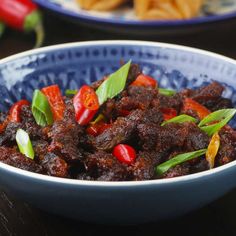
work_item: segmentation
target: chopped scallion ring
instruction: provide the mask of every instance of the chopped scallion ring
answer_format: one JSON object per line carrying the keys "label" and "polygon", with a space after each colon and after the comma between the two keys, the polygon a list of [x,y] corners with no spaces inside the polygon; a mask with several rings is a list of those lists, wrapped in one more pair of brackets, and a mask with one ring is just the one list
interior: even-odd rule
{"label": "chopped scallion ring", "polygon": [[27,132],[26,132],[22,129],[18,129],[16,135],[16,141],[19,149],[21,153],[28,157],[28,158],[33,159],[34,159],[34,152],[30,138]]}

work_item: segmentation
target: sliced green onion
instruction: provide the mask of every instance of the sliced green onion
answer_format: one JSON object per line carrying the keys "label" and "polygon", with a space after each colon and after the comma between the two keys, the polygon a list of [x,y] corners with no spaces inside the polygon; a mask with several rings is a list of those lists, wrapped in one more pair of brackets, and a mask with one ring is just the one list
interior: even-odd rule
{"label": "sliced green onion", "polygon": [[31,141],[30,140],[28,133],[21,129],[18,129],[16,135],[16,141],[19,149],[21,153],[28,157],[29,158],[34,159],[34,152]]}
{"label": "sliced green onion", "polygon": [[33,95],[32,108],[32,112],[37,124],[41,126],[44,126],[53,124],[53,115],[48,101],[45,95],[39,90],[35,90]]}
{"label": "sliced green onion", "polygon": [[[223,109],[214,112],[210,114],[201,121],[198,126],[210,136],[217,132],[223,127],[232,119],[236,112],[236,109]],[[215,123],[213,122],[217,122],[219,123],[212,124],[209,123]],[[206,124],[210,124],[211,125],[208,125]],[[205,126],[206,125],[208,126]]]}
{"label": "sliced green onion", "polygon": [[96,91],[97,97],[98,95],[99,103],[100,105],[104,103],[108,98],[112,98],[119,94],[125,87],[127,78],[131,63],[131,61],[130,61],[124,65],[118,70],[110,75],[109,76],[98,88]]}
{"label": "sliced green onion", "polygon": [[196,123],[197,121],[196,119],[190,116],[183,114],[184,115],[180,115],[168,120],[163,122],[161,125],[162,126],[166,125],[168,123],[181,123],[188,122],[192,122]]}
{"label": "sliced green onion", "polygon": [[168,89],[160,88],[158,88],[159,93],[166,96],[172,96],[177,93],[176,92],[176,91]]}
{"label": "sliced green onion", "polygon": [[175,167],[177,165],[193,159],[197,157],[199,157],[205,154],[207,150],[208,149],[202,149],[200,150],[191,152],[180,154],[165,162],[161,164],[156,167],[156,173],[159,175],[161,175],[168,171],[171,168]]}
{"label": "sliced green onion", "polygon": [[78,91],[79,90],[73,90],[67,89],[65,92],[66,97],[67,96],[71,95],[75,95]]}

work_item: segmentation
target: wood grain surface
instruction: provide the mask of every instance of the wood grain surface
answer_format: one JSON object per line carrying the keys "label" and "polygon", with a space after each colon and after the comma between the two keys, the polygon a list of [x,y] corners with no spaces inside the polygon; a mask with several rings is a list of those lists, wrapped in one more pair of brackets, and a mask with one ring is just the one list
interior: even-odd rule
{"label": "wood grain surface", "polygon": [[[40,235],[44,236],[61,235],[105,235],[119,236],[124,235],[161,236],[186,235],[197,236],[202,235],[217,236],[236,235],[236,220],[235,216],[236,208],[236,190],[229,193],[224,197],[201,209],[181,218],[174,220],[143,225],[129,226],[125,226],[97,225],[74,221],[46,213],[32,207],[13,196],[5,193],[0,188],[0,236],[15,236]],[[231,22],[227,24],[214,27],[206,31],[188,35],[157,37],[153,38],[149,37],[138,37],[127,35],[118,35],[91,29],[66,22],[46,13],[45,14],[46,38],[45,45],[49,45],[68,42],[92,40],[115,39],[137,39],[159,41],[192,46],[216,52],[236,59],[236,22]],[[0,40],[0,59],[32,48],[34,39],[34,35],[25,35],[8,29]]]}

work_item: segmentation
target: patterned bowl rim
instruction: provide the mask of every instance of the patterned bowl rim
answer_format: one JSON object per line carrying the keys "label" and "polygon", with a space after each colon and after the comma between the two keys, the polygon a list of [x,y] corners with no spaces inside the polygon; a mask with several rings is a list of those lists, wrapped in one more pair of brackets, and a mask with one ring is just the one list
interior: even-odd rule
{"label": "patterned bowl rim", "polygon": [[[236,160],[229,163],[219,167],[201,172],[184,176],[177,177],[168,179],[162,179],[139,181],[124,181],[120,182],[116,181],[111,182],[101,181],[94,181],[71,179],[62,178],[44,175],[35,173],[17,168],[0,162],[0,168],[10,173],[19,175],[37,180],[49,182],[53,183],[82,186],[88,186],[117,187],[138,187],[150,185],[168,185],[181,183],[183,182],[196,181],[201,178],[206,178],[215,174],[219,174],[224,171],[234,168],[236,165]],[[155,42],[144,41],[126,40],[105,40],[103,41],[77,42],[54,45],[31,50],[16,54],[0,60],[0,66],[3,64],[8,63],[26,56],[30,56],[35,54],[44,53],[67,49],[72,48],[80,48],[94,46],[119,46],[132,46],[134,45],[138,47],[156,47],[166,49],[172,49],[182,51],[195,53],[200,55],[217,59],[233,64],[236,68],[236,61],[228,57],[215,53],[195,48],[184,46],[172,44]]]}
{"label": "patterned bowl rim", "polygon": [[195,18],[184,20],[171,20],[157,21],[153,20],[153,21],[130,20],[124,20],[113,18],[107,18],[99,17],[88,14],[83,14],[75,12],[72,11],[52,2],[43,0],[33,0],[33,1],[41,6],[59,14],[68,16],[72,18],[76,18],[84,21],[91,22],[95,22],[105,24],[109,24],[114,25],[140,27],[140,26],[161,27],[168,27],[187,26],[214,22],[227,20],[236,17],[236,11],[235,11],[228,13],[216,15],[208,16],[195,17]]}

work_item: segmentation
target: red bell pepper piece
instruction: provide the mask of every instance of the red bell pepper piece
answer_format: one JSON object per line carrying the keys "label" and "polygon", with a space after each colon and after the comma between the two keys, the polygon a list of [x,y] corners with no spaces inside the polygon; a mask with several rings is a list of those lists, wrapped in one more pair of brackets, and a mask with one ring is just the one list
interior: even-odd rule
{"label": "red bell pepper piece", "polygon": [[163,114],[163,117],[165,121],[173,118],[177,116],[177,111],[175,109],[171,108],[162,108],[160,109]]}
{"label": "red bell pepper piece", "polygon": [[141,73],[131,85],[138,86],[150,87],[157,88],[158,84],[157,81],[153,78],[147,75],[142,74]]}
{"label": "red bell pepper piece", "polygon": [[19,101],[14,104],[13,105],[10,109],[9,114],[7,119],[9,120],[7,121],[14,122],[19,122],[21,121],[20,117],[20,113],[23,105],[30,105],[30,103],[26,100],[21,100]]}
{"label": "red bell pepper piece", "polygon": [[201,120],[211,113],[206,107],[200,104],[192,99],[188,98],[185,98],[184,102],[183,100],[183,106],[182,110],[183,112],[187,112],[188,110],[192,110],[196,112],[198,116]]}
{"label": "red bell pepper piece", "polygon": [[99,103],[98,98],[94,90],[90,87],[87,85],[83,85],[73,99],[73,104],[75,111],[75,117],[77,122],[81,125],[86,125],[91,121],[98,110],[99,108]]}
{"label": "red bell pepper piece", "polygon": [[47,97],[49,104],[53,114],[54,121],[59,120],[61,120],[63,117],[65,109],[65,104],[62,96],[61,93],[60,89],[58,85],[52,85],[47,87],[46,87],[41,90],[43,94]]}
{"label": "red bell pepper piece", "polygon": [[121,163],[130,164],[136,159],[136,152],[134,148],[128,145],[124,144],[119,144],[113,148],[113,154]]}
{"label": "red bell pepper piece", "polygon": [[30,0],[1,0],[0,7],[0,20],[1,20],[9,26],[16,29],[27,32],[35,31],[37,35],[37,41],[36,46],[40,46],[43,40],[43,35],[42,20],[40,12],[38,10],[37,6]]}

